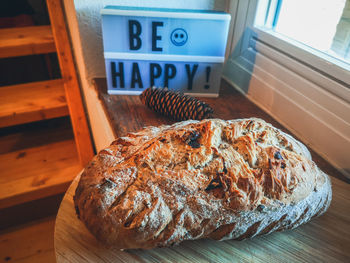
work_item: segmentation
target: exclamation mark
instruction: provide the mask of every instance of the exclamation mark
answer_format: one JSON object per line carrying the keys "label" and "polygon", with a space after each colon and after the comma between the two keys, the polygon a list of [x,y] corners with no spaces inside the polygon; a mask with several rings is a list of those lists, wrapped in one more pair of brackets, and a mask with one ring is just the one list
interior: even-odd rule
{"label": "exclamation mark", "polygon": [[207,68],[206,66],[206,83],[207,83],[204,87],[205,89],[209,89],[210,88],[209,84],[209,80],[210,76],[211,68],[209,65]]}

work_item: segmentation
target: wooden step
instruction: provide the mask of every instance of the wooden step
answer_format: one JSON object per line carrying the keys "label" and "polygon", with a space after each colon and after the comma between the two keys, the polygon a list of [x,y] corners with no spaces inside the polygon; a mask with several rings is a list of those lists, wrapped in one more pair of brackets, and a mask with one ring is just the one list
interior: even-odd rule
{"label": "wooden step", "polygon": [[66,101],[64,87],[62,79],[43,81],[3,87],[0,87],[0,128],[20,124],[63,116],[67,116],[69,113]]}
{"label": "wooden step", "polygon": [[42,54],[47,53],[56,52],[55,44],[50,25],[45,26],[37,26],[19,27],[0,29],[0,58],[12,57],[29,55]]}
{"label": "wooden step", "polygon": [[44,262],[48,263],[56,262],[54,250],[54,235],[55,217],[49,217],[16,227],[5,230],[7,231],[0,232],[0,245],[1,243],[0,252],[0,262],[12,262],[23,263]]}
{"label": "wooden step", "polygon": [[67,188],[75,176],[80,172],[82,168],[79,162],[74,140],[63,140],[65,141],[56,142],[41,146],[24,149],[0,155],[1,170],[0,177],[0,209],[6,208],[11,206],[64,192]]}

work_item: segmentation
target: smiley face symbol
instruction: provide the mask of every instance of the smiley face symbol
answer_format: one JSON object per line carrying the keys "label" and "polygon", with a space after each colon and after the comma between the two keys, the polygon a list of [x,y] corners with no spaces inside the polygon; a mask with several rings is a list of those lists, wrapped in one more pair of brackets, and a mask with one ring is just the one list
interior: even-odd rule
{"label": "smiley face symbol", "polygon": [[176,46],[182,46],[187,42],[188,38],[187,32],[184,29],[180,28],[176,28],[176,29],[172,31],[170,38],[172,43]]}

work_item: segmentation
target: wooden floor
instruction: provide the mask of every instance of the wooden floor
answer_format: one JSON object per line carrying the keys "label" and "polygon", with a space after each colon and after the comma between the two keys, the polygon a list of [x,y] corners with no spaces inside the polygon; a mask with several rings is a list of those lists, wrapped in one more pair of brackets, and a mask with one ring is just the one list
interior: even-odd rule
{"label": "wooden floor", "polygon": [[54,245],[54,232],[55,216],[46,218],[22,225],[0,231],[0,262],[33,263],[31,262],[39,263],[43,262],[48,263],[55,262]]}

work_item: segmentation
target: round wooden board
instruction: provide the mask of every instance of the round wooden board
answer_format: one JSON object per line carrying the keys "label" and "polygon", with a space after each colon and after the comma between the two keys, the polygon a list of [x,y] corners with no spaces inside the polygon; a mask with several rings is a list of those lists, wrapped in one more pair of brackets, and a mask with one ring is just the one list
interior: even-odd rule
{"label": "round wooden board", "polygon": [[135,250],[123,251],[112,249],[107,249],[93,237],[76,215],[73,203],[73,197],[80,175],[78,175],[71,184],[62,202],[56,219],[55,232],[55,250],[57,263],[68,262],[348,262],[350,255],[350,202],[348,196],[350,185],[332,177],[334,195],[332,204],[327,213],[296,229],[287,231],[274,233],[243,241],[230,240],[226,241],[202,240],[184,242],[179,245],[169,248],[158,248],[150,250]]}

